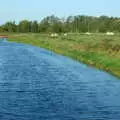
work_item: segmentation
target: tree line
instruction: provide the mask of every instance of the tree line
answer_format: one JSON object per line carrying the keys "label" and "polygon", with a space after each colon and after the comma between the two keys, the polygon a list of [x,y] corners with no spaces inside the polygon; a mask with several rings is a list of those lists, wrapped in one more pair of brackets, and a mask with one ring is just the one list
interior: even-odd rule
{"label": "tree line", "polygon": [[44,18],[41,22],[36,21],[23,20],[18,23],[17,25],[15,21],[9,21],[4,24],[0,26],[0,32],[10,32],[27,33],[29,32],[34,33],[61,33],[70,32],[74,33],[75,32],[79,33],[86,32],[120,32],[120,18],[116,17],[112,17],[104,16],[97,17],[81,15],[74,16],[70,16],[66,18],[60,18],[53,15],[52,16],[48,16]]}

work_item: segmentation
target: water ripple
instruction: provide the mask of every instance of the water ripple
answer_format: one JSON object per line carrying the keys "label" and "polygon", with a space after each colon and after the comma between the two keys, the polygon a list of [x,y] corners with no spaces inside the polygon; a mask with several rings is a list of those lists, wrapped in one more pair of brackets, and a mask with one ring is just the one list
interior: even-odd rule
{"label": "water ripple", "polygon": [[120,116],[120,93],[119,95],[120,87],[120,81],[115,77],[105,72],[89,67],[86,65],[62,56],[58,55],[53,52],[40,48],[35,47],[28,45],[13,43],[5,42],[1,42],[0,45],[0,120],[119,120]]}

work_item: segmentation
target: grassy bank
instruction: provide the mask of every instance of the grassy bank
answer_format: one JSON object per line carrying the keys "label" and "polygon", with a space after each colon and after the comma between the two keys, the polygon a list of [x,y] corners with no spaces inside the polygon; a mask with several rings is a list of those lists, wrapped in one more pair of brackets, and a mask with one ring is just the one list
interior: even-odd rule
{"label": "grassy bank", "polygon": [[68,56],[79,61],[83,62],[96,67],[107,71],[119,77],[120,77],[120,35],[108,36],[107,36],[103,34],[85,35],[83,34],[69,34],[68,36],[64,37],[62,35],[57,38],[52,38],[48,35],[44,34],[14,34],[12,38],[9,38],[9,41],[16,42],[24,43],[42,47],[56,52],[57,53],[67,56]]}

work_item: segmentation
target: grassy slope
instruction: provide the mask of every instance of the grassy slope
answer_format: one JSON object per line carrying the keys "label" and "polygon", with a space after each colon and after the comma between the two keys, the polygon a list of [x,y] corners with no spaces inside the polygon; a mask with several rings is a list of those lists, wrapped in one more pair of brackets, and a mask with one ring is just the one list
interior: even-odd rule
{"label": "grassy slope", "polygon": [[38,46],[49,49],[50,50],[55,51],[55,52],[63,55],[68,56],[79,61],[81,61],[90,65],[94,66],[98,68],[103,69],[119,77],[120,77],[120,51],[118,51],[118,50],[120,46],[120,42],[119,35],[111,36],[106,36],[102,34],[90,35],[91,36],[76,34],[71,34],[67,37],[65,38],[61,37],[57,38],[51,38],[47,35],[33,34],[23,34],[19,35],[15,34],[13,38],[9,38],[9,41],[20,42],[33,45]]}

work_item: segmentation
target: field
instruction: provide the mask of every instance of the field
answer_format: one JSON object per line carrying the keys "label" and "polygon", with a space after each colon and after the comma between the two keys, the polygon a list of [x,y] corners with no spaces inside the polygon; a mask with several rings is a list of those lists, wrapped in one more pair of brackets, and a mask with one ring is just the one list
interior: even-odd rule
{"label": "field", "polygon": [[50,35],[48,34],[33,34],[27,33],[29,34],[12,34],[12,37],[9,38],[9,41],[30,44],[48,49],[60,54],[67,56],[68,56],[74,59],[82,62],[87,64],[109,72],[110,73],[116,76],[120,77],[120,35],[118,34],[111,36],[110,36],[103,34],[93,34],[89,35],[81,34],[74,34],[70,33],[66,36],[65,36],[62,34],[55,38],[50,37]]}

